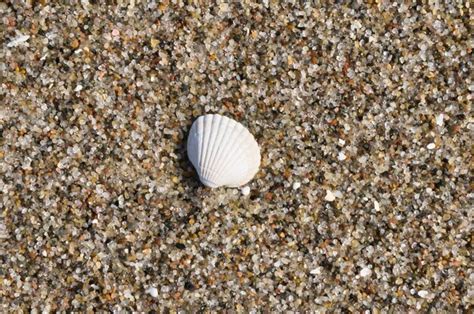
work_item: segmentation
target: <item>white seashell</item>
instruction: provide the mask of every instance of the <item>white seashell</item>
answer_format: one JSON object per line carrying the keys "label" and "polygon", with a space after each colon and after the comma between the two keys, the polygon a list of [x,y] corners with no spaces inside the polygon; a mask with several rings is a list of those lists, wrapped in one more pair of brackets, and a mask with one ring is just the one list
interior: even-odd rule
{"label": "white seashell", "polygon": [[216,114],[207,114],[209,115],[200,116],[192,125],[188,139],[187,146],[188,157],[195,168],[202,183],[207,186],[213,188],[221,186],[237,187],[245,184],[252,179],[258,170],[260,163],[260,150],[258,145],[252,134],[241,124],[229,118]]}

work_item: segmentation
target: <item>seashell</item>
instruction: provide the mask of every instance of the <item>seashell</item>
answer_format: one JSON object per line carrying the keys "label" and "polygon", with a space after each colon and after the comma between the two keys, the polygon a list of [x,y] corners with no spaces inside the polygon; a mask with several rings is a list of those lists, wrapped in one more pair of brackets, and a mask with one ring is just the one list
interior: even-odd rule
{"label": "seashell", "polygon": [[207,114],[199,117],[192,125],[188,139],[187,146],[188,157],[195,168],[202,183],[207,186],[213,188],[222,186],[237,187],[245,184],[252,179],[258,170],[260,163],[260,149],[252,134],[241,124],[232,119],[216,114]]}

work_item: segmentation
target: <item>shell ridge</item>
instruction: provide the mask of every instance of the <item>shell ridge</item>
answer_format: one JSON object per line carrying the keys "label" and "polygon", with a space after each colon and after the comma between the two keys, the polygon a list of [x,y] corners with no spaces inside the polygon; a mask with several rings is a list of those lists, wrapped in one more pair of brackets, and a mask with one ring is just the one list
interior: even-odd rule
{"label": "shell ridge", "polygon": [[199,155],[197,163],[198,163],[197,169],[198,171],[198,173],[200,176],[199,169],[201,167],[203,158],[203,152],[201,148],[202,147],[203,137],[201,136],[199,136],[199,134],[203,134],[204,125],[203,124],[203,120],[200,116],[197,121],[198,142],[198,155]]}
{"label": "shell ridge", "polygon": [[[237,160],[241,159],[245,166],[245,177],[248,170],[249,172],[248,159],[244,153],[246,150],[249,141],[253,141],[250,134],[247,129],[243,128],[243,133],[245,133],[243,136],[241,133],[241,139],[235,147],[230,155],[230,159],[227,160],[225,165],[223,169],[227,169],[231,166],[235,164]],[[244,176],[244,174],[241,175]]]}
{"label": "shell ridge", "polygon": [[[230,166],[234,164],[240,159],[242,159],[242,164],[245,164],[240,167],[245,166],[245,170],[242,175],[239,181],[239,182],[244,181],[245,181],[249,174],[251,170],[250,163],[250,156],[249,156],[244,153],[248,150],[252,143],[252,141],[247,137],[238,147],[234,154],[233,155],[233,159],[229,162],[228,166]],[[231,183],[234,184],[234,182]]]}
{"label": "shell ridge", "polygon": [[220,128],[224,128],[224,132],[216,132],[216,140],[215,147],[212,153],[211,154],[211,159],[210,163],[208,167],[213,173],[216,177],[217,174],[214,169],[215,169],[216,163],[218,164],[219,159],[221,155],[222,149],[221,150],[223,140],[225,139],[229,130],[229,127],[228,127],[230,119],[226,118],[225,116],[221,116],[220,121],[219,119],[219,130],[221,129]]}
{"label": "shell ridge", "polygon": [[213,140],[214,144],[211,151],[211,155],[209,159],[208,166],[209,175],[210,179],[212,177],[214,181],[220,179],[216,177],[215,178],[214,164],[216,161],[216,156],[219,149],[220,142],[219,141],[222,137],[221,127],[222,127],[223,116],[217,115],[215,115],[218,119],[215,124],[215,130],[214,128],[213,132],[215,135]]}
{"label": "shell ridge", "polygon": [[239,146],[239,154],[236,153],[236,159],[238,154],[245,164],[246,170],[238,182],[232,182],[232,186],[239,186],[246,183],[252,179],[258,170],[260,163],[260,150],[256,141],[249,131],[249,134],[243,144]]}
{"label": "shell ridge", "polygon": [[229,156],[229,152],[232,148],[231,144],[237,137],[239,133],[239,125],[234,121],[230,119],[229,118],[230,129],[231,129],[229,137],[228,137],[226,141],[224,137],[224,143],[221,154],[220,155],[219,164],[216,168],[216,175],[220,176],[222,170],[223,164],[228,156]]}
{"label": "shell ridge", "polygon": [[199,171],[200,176],[204,177],[205,179],[204,167],[206,163],[208,152],[207,147],[209,139],[210,133],[210,127],[209,123],[205,117],[204,115],[203,122],[204,127],[203,131],[202,136],[203,141],[201,146],[200,147],[203,153],[203,158]]}
{"label": "shell ridge", "polygon": [[186,148],[187,148],[187,152],[190,160],[193,165],[194,165],[195,154],[195,150],[193,149],[195,145],[195,138],[193,134],[195,127],[195,125],[193,124],[190,130]]}
{"label": "shell ridge", "polygon": [[207,130],[208,135],[207,140],[203,145],[202,149],[206,151],[206,156],[203,164],[203,168],[201,169],[203,172],[203,177],[209,179],[209,168],[208,166],[214,144],[213,138],[215,135],[214,126],[217,115],[207,115],[204,119],[209,126]]}
{"label": "shell ridge", "polygon": [[242,136],[242,134],[248,132],[244,127],[240,127],[240,131],[238,133],[237,137],[236,137],[239,141],[233,145],[229,145],[231,146],[231,150],[229,152],[226,157],[227,157],[223,163],[222,167],[219,170],[219,175],[221,175],[221,171],[225,170],[230,165],[239,157],[236,153],[240,148],[243,142],[247,139],[247,134],[245,134],[246,136]]}
{"label": "shell ridge", "polygon": [[191,137],[189,141],[188,142],[188,153],[190,154],[191,158],[190,158],[193,165],[196,167],[199,165],[200,151],[198,146],[199,144],[199,140],[197,136],[197,125],[195,125],[193,129],[191,131]]}

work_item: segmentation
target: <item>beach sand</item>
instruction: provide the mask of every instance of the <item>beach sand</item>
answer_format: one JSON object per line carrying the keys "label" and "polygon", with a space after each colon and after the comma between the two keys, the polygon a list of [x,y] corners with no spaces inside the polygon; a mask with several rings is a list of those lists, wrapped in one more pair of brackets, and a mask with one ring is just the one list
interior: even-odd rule
{"label": "beach sand", "polygon": [[[341,1],[331,6],[303,5],[296,1],[276,1],[200,4],[193,1],[166,1],[161,4],[121,1],[111,6],[88,0],[65,6],[44,0],[28,3],[1,3],[0,102],[0,311],[111,311],[206,312],[210,311],[301,312],[464,312],[474,305],[472,250],[472,154],[473,44],[469,21],[473,14],[469,1],[443,4],[409,5],[375,1],[359,5]],[[186,155],[186,140],[192,122],[204,113],[220,113],[246,125],[261,146],[261,169],[243,192],[237,188],[208,189],[201,184]]]}

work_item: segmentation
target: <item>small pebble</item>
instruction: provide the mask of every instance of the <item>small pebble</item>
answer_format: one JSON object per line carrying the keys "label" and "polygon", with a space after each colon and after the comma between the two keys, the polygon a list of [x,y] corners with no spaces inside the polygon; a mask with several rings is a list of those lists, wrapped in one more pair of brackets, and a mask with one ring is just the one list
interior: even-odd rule
{"label": "small pebble", "polygon": [[72,41],[70,45],[71,45],[71,48],[75,49],[79,47],[80,43],[77,39],[75,39],[73,40]]}
{"label": "small pebble", "polygon": [[1,220],[0,223],[0,239],[4,239],[8,238],[8,233],[5,225]]}
{"label": "small pebble", "polygon": [[380,211],[380,207],[379,202],[375,200],[374,203],[374,207],[375,211],[378,211],[376,212]]}
{"label": "small pebble", "polygon": [[159,42],[160,41],[154,38],[153,37],[150,41],[150,44],[152,48],[156,48],[158,46]]}
{"label": "small pebble", "polygon": [[367,277],[371,275],[372,273],[371,269],[367,267],[363,268],[360,272],[360,276],[363,277]]}
{"label": "small pebble", "polygon": [[345,154],[343,153],[345,152],[339,152],[338,157],[339,160],[342,161],[346,159],[347,158]]}
{"label": "small pebble", "polygon": [[326,193],[326,195],[324,199],[329,202],[333,202],[334,201],[336,197],[335,196],[332,192],[333,191],[327,190]]}
{"label": "small pebble", "polygon": [[30,37],[29,35],[21,35],[15,38],[7,44],[8,49],[9,48],[16,47],[26,42],[27,42]]}
{"label": "small pebble", "polygon": [[241,191],[242,195],[246,196],[250,194],[250,190],[251,190],[249,186],[246,186],[242,188]]}
{"label": "small pebble", "polygon": [[418,296],[420,296],[422,298],[426,298],[429,294],[429,292],[425,290],[421,290],[419,291],[418,292]]}
{"label": "small pebble", "polygon": [[294,191],[295,190],[298,190],[300,188],[301,184],[300,182],[294,182],[292,187]]}
{"label": "small pebble", "polygon": [[130,290],[126,289],[128,290],[125,290],[123,294],[126,298],[131,299],[133,298],[133,296]]}
{"label": "small pebble", "polygon": [[145,292],[151,295],[152,297],[157,298],[158,296],[158,292],[157,288],[153,287],[149,287]]}
{"label": "small pebble", "polygon": [[439,114],[436,118],[436,124],[439,126],[443,126],[444,124],[444,114],[440,113],[442,114]]}
{"label": "small pebble", "polygon": [[427,147],[430,151],[431,150],[435,149],[436,146],[435,143],[431,143],[427,145]]}

